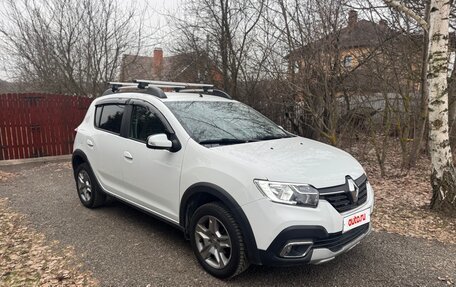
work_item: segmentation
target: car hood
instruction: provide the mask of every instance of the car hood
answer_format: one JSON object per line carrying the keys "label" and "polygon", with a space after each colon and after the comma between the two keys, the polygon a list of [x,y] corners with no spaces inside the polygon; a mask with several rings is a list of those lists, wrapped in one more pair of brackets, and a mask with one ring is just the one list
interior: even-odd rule
{"label": "car hood", "polygon": [[355,179],[361,176],[364,172],[363,168],[351,155],[337,148],[312,140],[300,137],[293,137],[280,139],[255,142],[250,143],[221,146],[210,148],[214,151],[241,163],[256,174],[258,179],[266,179],[272,181],[278,181],[310,184],[318,188],[326,187],[344,184],[347,175]]}

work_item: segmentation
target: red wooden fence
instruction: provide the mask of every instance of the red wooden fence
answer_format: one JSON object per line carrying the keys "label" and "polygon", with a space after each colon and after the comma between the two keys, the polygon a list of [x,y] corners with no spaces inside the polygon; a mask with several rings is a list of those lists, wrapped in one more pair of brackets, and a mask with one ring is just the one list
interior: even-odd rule
{"label": "red wooden fence", "polygon": [[91,99],[86,97],[48,94],[26,93],[28,94],[0,94],[0,160],[29,158],[36,157],[62,155],[71,153],[75,134],[74,130],[80,123],[84,117],[87,109],[91,103]]}

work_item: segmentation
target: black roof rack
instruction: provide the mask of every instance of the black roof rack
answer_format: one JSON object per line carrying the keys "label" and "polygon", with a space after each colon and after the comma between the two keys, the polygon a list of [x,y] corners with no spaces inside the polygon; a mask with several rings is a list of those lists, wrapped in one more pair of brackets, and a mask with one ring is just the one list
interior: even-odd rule
{"label": "black roof rack", "polygon": [[156,86],[146,85],[143,83],[137,83],[129,82],[131,83],[119,82],[109,82],[109,84],[111,88],[106,90],[102,95],[103,96],[117,93],[126,92],[136,92],[149,94],[155,96],[159,98],[167,98],[165,94],[161,88]]}
{"label": "black roof rack", "polygon": [[134,80],[134,82],[147,84],[155,86],[160,85],[165,87],[166,88],[171,88],[175,90],[177,92],[181,90],[181,89],[190,88],[202,88],[203,90],[207,90],[213,88],[214,86],[213,84],[195,83],[175,82],[162,81],[146,80]]}
{"label": "black roof rack", "polygon": [[217,96],[222,97],[228,99],[232,99],[232,98],[229,94],[222,90],[211,88],[213,89],[182,89],[177,92],[197,93],[200,93],[208,95]]}
{"label": "black roof rack", "polygon": [[111,88],[106,90],[103,95],[107,95],[124,92],[136,92],[149,94],[155,96],[159,98],[168,98],[162,89],[171,89],[177,92],[200,93],[209,95],[218,96],[229,99],[232,99],[227,93],[222,90],[214,89],[214,85],[210,84],[196,83],[170,82],[163,81],[141,80],[135,80],[132,82],[108,82]]}

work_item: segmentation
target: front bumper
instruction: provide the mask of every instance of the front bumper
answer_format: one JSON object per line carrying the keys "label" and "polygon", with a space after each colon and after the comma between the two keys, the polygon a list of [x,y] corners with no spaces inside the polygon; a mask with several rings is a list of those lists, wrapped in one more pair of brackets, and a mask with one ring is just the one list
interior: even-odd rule
{"label": "front bumper", "polygon": [[[344,217],[349,216],[363,210],[369,209],[372,214],[374,201],[373,191],[369,189],[366,203],[354,209],[340,214],[328,201],[321,200],[317,208],[307,208],[295,206],[289,206],[272,202],[266,199],[262,199],[242,206],[252,228],[259,253],[260,264],[267,265],[291,265],[307,263],[317,264],[332,260],[336,256],[349,250],[359,243],[371,230],[371,223],[360,226],[342,234]],[[289,242],[312,242],[305,255],[294,258],[285,258],[281,253]]]}
{"label": "front bumper", "polygon": [[313,250],[313,253],[311,259],[309,263],[313,264],[317,264],[324,263],[330,261],[339,255],[349,251],[350,250],[358,244],[364,238],[371,232],[372,228],[371,223],[368,224],[368,226],[367,231],[362,234],[358,237],[352,241],[341,247],[339,250],[333,251],[329,249],[325,248],[320,248]]}
{"label": "front bumper", "polygon": [[[360,242],[365,237],[371,232],[371,224],[367,223],[344,234],[338,233],[328,234],[324,228],[318,226],[308,227],[295,227],[289,228],[280,233],[278,237],[274,241],[267,250],[259,250],[261,263],[264,265],[275,266],[287,266],[310,263],[311,264],[318,264],[330,261],[337,256],[350,250]],[[302,240],[303,238],[313,243],[304,257],[296,258],[284,258],[280,256],[283,247],[289,242],[295,240]]]}

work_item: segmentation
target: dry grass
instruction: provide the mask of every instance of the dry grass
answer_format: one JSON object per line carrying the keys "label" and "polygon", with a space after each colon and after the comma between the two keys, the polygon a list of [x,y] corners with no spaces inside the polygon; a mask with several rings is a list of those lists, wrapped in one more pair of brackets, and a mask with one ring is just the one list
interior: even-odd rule
{"label": "dry grass", "polygon": [[41,234],[32,229],[28,228],[24,218],[19,214],[10,210],[7,206],[7,200],[1,198],[0,203],[0,286],[10,287],[19,286],[96,286],[99,284],[93,278],[90,273],[82,271],[81,266],[72,248],[68,247],[62,250],[55,242],[48,242],[43,234]]}
{"label": "dry grass", "polygon": [[[373,218],[373,222],[374,230],[381,230],[403,235],[437,240],[443,242],[456,244],[456,219],[430,210],[429,206],[432,194],[430,183],[430,160],[423,155],[418,159],[416,167],[409,171],[401,170],[401,156],[397,144],[388,150],[386,169],[386,175],[383,179],[380,175],[380,168],[376,162],[374,153],[370,152],[363,156],[358,157],[363,165],[368,175],[370,181],[375,191],[375,197],[376,203]],[[351,151],[356,155],[357,151],[356,148]]]}
{"label": "dry grass", "polygon": [[0,170],[0,182],[3,182],[8,180],[14,177],[15,175],[12,173],[5,172]]}

